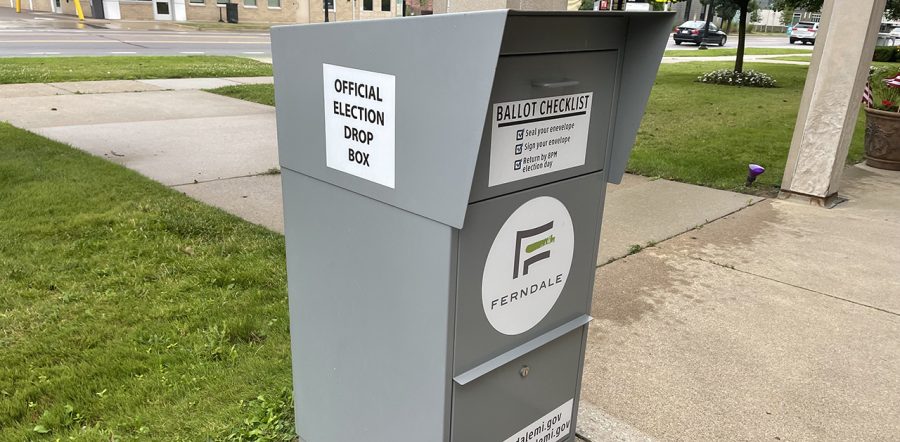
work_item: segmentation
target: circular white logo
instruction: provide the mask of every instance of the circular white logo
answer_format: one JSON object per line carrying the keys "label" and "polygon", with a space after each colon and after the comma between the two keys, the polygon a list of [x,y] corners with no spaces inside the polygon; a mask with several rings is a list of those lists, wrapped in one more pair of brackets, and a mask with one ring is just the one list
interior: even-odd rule
{"label": "circular white logo", "polygon": [[555,198],[544,196],[531,199],[513,212],[498,232],[487,257],[482,282],[482,294],[483,308],[489,322],[498,331],[507,335],[517,335],[534,327],[547,315],[556,302],[568,278],[574,250],[574,233],[570,214],[564,205]]}

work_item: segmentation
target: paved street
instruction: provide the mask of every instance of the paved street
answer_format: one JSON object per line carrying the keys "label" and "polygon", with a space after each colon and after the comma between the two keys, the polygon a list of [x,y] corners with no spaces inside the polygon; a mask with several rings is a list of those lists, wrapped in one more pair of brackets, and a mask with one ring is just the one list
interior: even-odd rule
{"label": "paved street", "polygon": [[49,13],[28,13],[16,14],[13,9],[0,6],[0,57],[18,56],[117,55],[227,55],[271,58],[269,32],[241,32],[183,31],[167,29],[152,29],[154,22],[149,22],[146,30],[121,29],[108,29],[114,26],[122,26],[118,23],[102,24],[82,24],[71,18]]}
{"label": "paved street", "polygon": [[[790,44],[787,35],[781,36],[777,36],[767,35],[763,36],[753,35],[748,35],[746,46],[754,48],[780,48],[807,49],[812,53],[813,45]],[[684,50],[688,51],[693,50],[698,50],[698,46],[691,44],[676,45],[670,36],[666,50]],[[738,44],[738,40],[737,35],[729,35],[724,48],[736,48]],[[709,46],[714,49],[719,47],[716,45]]]}
{"label": "paved street", "polygon": [[[56,14],[24,11],[20,15],[7,7],[0,7],[0,40],[4,41],[0,48],[0,57],[21,56],[114,55],[231,55],[267,58],[271,57],[270,44],[268,32],[204,31],[177,30],[177,25],[172,22],[131,22],[90,20],[80,24],[74,17],[62,16]],[[752,35],[747,37],[747,46],[759,48],[804,48],[812,50],[812,46],[790,45],[786,36],[758,36]],[[676,46],[670,38],[667,49],[688,51],[697,50],[697,46],[691,45]],[[737,46],[737,36],[731,36],[724,48],[733,48]]]}

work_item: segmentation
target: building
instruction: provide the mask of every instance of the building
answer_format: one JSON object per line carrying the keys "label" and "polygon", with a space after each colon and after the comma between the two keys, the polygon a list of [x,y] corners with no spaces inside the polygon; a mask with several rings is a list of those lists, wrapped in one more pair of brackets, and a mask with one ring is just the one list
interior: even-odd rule
{"label": "building", "polygon": [[325,21],[325,8],[327,4],[329,21],[342,21],[392,17],[397,16],[398,7],[402,8],[402,1],[394,0],[21,0],[23,9],[51,12],[70,15],[76,15],[74,1],[80,1],[85,17],[99,18],[115,20],[202,21],[218,21],[226,18],[226,5],[234,2],[237,6],[239,22],[274,23],[315,23]]}

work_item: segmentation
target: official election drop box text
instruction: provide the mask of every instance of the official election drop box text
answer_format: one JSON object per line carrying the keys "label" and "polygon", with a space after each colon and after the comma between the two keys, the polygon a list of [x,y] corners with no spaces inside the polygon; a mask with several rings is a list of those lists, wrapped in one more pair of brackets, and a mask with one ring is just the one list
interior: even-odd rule
{"label": "official election drop box text", "polygon": [[499,11],[371,21],[276,27],[272,31],[279,149],[283,183],[294,388],[298,435],[306,442],[364,441],[549,442],[573,439],[606,183],[621,179],[674,17],[668,13],[554,13]]}

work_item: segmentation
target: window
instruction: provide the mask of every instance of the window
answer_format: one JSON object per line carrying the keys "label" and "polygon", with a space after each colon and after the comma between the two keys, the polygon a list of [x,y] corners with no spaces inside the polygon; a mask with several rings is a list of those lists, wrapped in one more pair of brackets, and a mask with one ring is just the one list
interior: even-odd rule
{"label": "window", "polygon": [[381,0],[381,11],[386,12],[390,12],[391,8],[391,4],[392,0]]}
{"label": "window", "polygon": [[281,6],[281,0],[267,0],[268,2],[268,7],[271,8],[280,8]]}
{"label": "window", "polygon": [[334,0],[324,0],[324,6],[330,11],[334,11],[335,9],[334,4]]}
{"label": "window", "polygon": [[222,6],[223,6],[229,2],[229,0],[216,0],[216,4]]}
{"label": "window", "polygon": [[243,1],[244,7],[251,7],[255,8],[257,5],[257,1],[255,0],[245,0]]}
{"label": "window", "polygon": [[367,11],[373,11],[373,0],[363,0],[362,9],[362,10]]}
{"label": "window", "polygon": [[200,5],[204,4],[204,1],[206,0],[189,0],[189,3],[192,4],[200,4]]}
{"label": "window", "polygon": [[816,22],[814,23],[819,23],[821,19],[821,14],[817,13],[813,13],[815,14],[811,14],[811,21]]}

